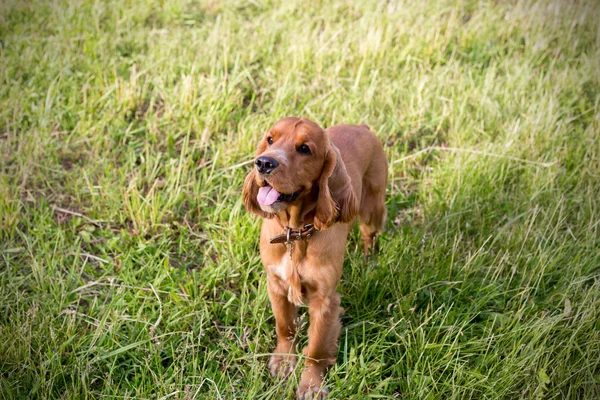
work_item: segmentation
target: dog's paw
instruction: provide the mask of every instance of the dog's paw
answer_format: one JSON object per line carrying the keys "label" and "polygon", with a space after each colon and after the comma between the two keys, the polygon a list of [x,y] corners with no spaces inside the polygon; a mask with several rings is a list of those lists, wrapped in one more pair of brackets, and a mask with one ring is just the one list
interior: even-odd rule
{"label": "dog's paw", "polygon": [[329,390],[324,386],[315,386],[303,385],[301,384],[297,391],[296,396],[298,400],[321,400],[326,399],[329,394]]}
{"label": "dog's paw", "polygon": [[290,376],[295,369],[297,362],[297,356],[290,354],[288,355],[275,355],[271,356],[268,366],[272,376],[278,377],[284,379]]}
{"label": "dog's paw", "polygon": [[321,400],[326,398],[330,391],[323,384],[321,376],[322,374],[308,368],[303,372],[298,389],[297,388],[296,396],[298,400]]}

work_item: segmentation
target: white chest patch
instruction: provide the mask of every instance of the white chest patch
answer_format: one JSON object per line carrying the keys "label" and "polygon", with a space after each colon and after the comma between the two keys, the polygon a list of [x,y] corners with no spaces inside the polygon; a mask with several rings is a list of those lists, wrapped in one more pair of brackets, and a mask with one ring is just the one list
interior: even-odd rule
{"label": "white chest patch", "polygon": [[287,281],[289,275],[290,261],[289,257],[283,257],[278,264],[271,264],[268,268],[270,272],[284,281]]}

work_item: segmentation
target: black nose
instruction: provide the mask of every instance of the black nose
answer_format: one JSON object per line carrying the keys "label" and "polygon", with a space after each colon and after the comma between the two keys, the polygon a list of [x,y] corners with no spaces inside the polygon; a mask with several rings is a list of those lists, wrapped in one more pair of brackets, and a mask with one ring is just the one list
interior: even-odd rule
{"label": "black nose", "polygon": [[267,157],[263,156],[256,159],[255,163],[258,171],[262,174],[270,174],[279,164],[276,160],[270,157]]}

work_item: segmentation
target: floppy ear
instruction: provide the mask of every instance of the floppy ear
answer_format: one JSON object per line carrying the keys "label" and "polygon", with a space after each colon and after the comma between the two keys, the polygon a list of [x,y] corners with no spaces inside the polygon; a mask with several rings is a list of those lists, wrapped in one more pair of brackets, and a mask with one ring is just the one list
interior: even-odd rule
{"label": "floppy ear", "polygon": [[[245,207],[248,211],[263,218],[273,218],[273,214],[264,211],[258,206],[257,197],[259,188],[256,182],[256,170],[253,165],[252,169],[245,179],[243,187],[243,199]],[[257,156],[266,150],[267,145],[265,137],[263,137],[257,147],[256,154]]]}
{"label": "floppy ear", "polygon": [[248,211],[257,215],[263,218],[272,218],[273,214],[263,211],[259,206],[257,202],[257,197],[259,188],[256,182],[256,170],[253,168],[247,176],[244,183],[243,188],[243,199],[245,207]]}
{"label": "floppy ear", "polygon": [[334,145],[330,144],[321,175],[319,179],[319,192],[317,202],[314,224],[317,229],[322,230],[330,227],[333,223],[338,222],[347,223],[353,221],[358,213],[359,204],[351,186],[351,182],[338,149]]}

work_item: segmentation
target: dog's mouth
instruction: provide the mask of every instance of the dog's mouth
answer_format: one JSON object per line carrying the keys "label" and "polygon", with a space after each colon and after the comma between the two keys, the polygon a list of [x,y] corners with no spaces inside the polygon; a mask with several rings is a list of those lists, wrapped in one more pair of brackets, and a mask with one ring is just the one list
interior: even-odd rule
{"label": "dog's mouth", "polygon": [[297,199],[300,193],[300,190],[296,192],[288,194],[284,194],[280,193],[271,186],[267,184],[259,189],[257,197],[257,201],[262,205],[266,206],[270,206],[277,202],[291,202]]}

